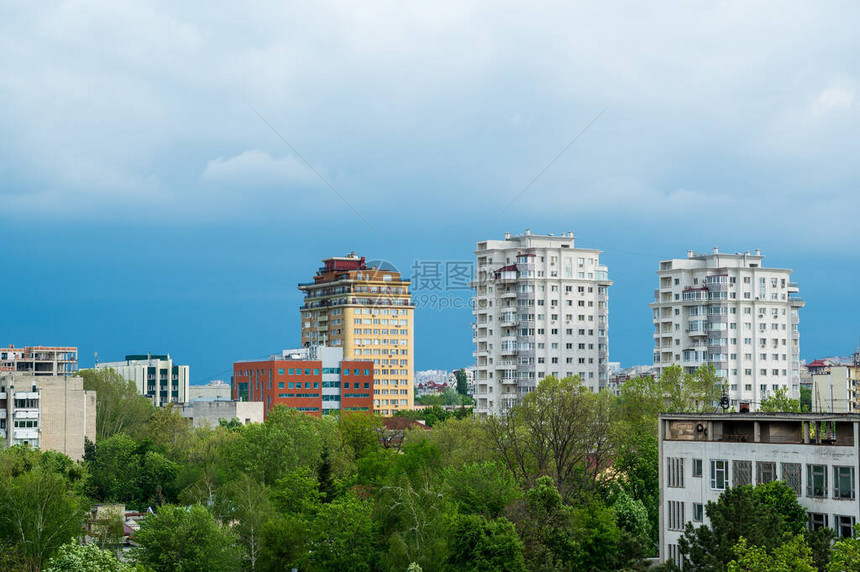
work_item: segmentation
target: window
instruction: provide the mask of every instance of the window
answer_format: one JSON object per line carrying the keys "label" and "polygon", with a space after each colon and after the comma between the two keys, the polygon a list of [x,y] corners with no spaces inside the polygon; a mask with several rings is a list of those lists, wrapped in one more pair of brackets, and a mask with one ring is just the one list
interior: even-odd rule
{"label": "window", "polygon": [[853,535],[853,529],[855,522],[855,516],[845,516],[837,515],[835,518],[835,526],[838,537],[845,538],[851,538]]}
{"label": "window", "polygon": [[667,544],[667,560],[672,560],[676,565],[680,565],[682,561],[680,550],[678,544]]}
{"label": "window", "polygon": [[748,485],[752,484],[752,461],[736,460],[733,463],[733,477],[732,486]]}
{"label": "window", "polygon": [[699,503],[693,503],[693,513],[692,517],[694,522],[702,522],[703,518],[703,504]]}
{"label": "window", "polygon": [[680,501],[668,501],[667,504],[668,530],[682,531],[685,523],[684,510],[684,503]]}
{"label": "window", "polygon": [[724,490],[726,486],[728,467],[728,460],[711,460],[710,475],[711,483],[710,481],[711,489],[716,490]]}
{"label": "window", "polygon": [[855,495],[854,488],[854,467],[846,466],[833,466],[834,486],[834,499],[854,499]]}
{"label": "window", "polygon": [[827,497],[827,469],[826,465],[811,465],[807,465],[807,497]]}
{"label": "window", "polygon": [[684,458],[667,458],[667,486],[675,488],[684,488]]}
{"label": "window", "polygon": [[776,464],[773,462],[757,462],[756,466],[757,472],[756,484],[765,484],[777,480],[776,469]]}
{"label": "window", "polygon": [[814,531],[828,526],[828,515],[821,513],[813,513],[809,512],[809,527],[810,531]]}
{"label": "window", "polygon": [[801,496],[801,465],[796,463],[782,463],[781,467],[783,479],[790,488],[794,490],[797,496]]}
{"label": "window", "polygon": [[702,459],[693,459],[692,476],[702,478]]}

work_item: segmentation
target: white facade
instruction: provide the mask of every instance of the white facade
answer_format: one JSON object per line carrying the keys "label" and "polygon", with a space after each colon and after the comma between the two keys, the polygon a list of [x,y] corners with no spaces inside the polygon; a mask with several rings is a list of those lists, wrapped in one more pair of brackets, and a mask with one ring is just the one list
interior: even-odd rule
{"label": "white facade", "polygon": [[769,414],[675,415],[661,415],[659,435],[660,537],[660,561],[671,558],[679,562],[678,542],[688,521],[696,526],[709,523],[704,508],[709,501],[716,501],[726,488],[746,484],[755,485],[782,479],[797,493],[799,503],[810,513],[809,524],[812,529],[824,526],[835,529],[838,536],[851,536],[851,529],[860,517],[857,493],[858,444],[860,440],[860,415]]}
{"label": "white facade", "polygon": [[690,372],[703,365],[713,364],[718,375],[726,380],[732,405],[745,401],[754,411],[763,399],[777,389],[786,388],[792,398],[799,397],[800,372],[799,349],[799,309],[805,305],[802,299],[795,297],[799,287],[790,281],[791,270],[761,267],[763,256],[759,253],[721,254],[715,248],[713,254],[695,254],[689,250],[687,258],[661,261],[658,273],[659,287],[650,306],[653,312],[654,334],[653,362],[660,372],[670,364],[678,364]]}
{"label": "white facade", "polygon": [[188,401],[193,401],[197,399],[212,400],[231,400],[232,391],[230,384],[220,380],[214,380],[204,385],[189,385]]}
{"label": "white facade", "polygon": [[160,355],[146,354],[144,355],[127,355],[125,361],[96,363],[96,369],[104,369],[111,368],[123,377],[134,382],[139,392],[153,400],[154,406],[161,406],[170,403],[185,403],[189,400],[190,366],[175,364],[169,355]]}
{"label": "white facade", "polygon": [[200,399],[182,407],[181,412],[182,417],[190,418],[194,427],[201,427],[205,426],[214,427],[218,425],[220,420],[229,421],[236,419],[245,426],[251,423],[262,423],[264,419],[264,402],[209,400]]}
{"label": "white facade", "polygon": [[505,235],[505,239],[482,241],[477,244],[475,293],[473,298],[475,357],[475,393],[477,415],[491,415],[503,412],[535,388],[542,378],[551,375],[561,378],[578,375],[584,385],[596,392],[606,384],[608,357],[608,289],[611,284],[606,266],[599,264],[600,250],[575,248],[573,234],[569,232],[559,236],[532,235],[528,230],[522,236]]}

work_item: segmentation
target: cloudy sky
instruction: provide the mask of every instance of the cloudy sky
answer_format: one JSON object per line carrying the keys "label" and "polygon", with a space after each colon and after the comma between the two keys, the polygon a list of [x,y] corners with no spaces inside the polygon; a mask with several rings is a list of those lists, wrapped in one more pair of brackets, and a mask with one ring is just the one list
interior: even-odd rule
{"label": "cloudy sky", "polygon": [[[260,356],[298,343],[298,283],[309,279],[323,257],[356,251],[372,259],[387,259],[409,274],[414,261],[469,261],[477,239],[498,238],[506,231],[575,232],[579,246],[601,248],[615,283],[611,291],[611,359],[629,365],[651,361],[650,310],[658,260],[718,247],[727,252],[762,248],[768,265],[793,268],[807,305],[801,316],[801,358],[850,353],[858,342],[860,247],[858,58],[860,6],[850,2],[462,2],[126,2],[104,0],[0,5],[0,242],[5,263],[1,281],[0,343],[80,345],[82,365],[131,353],[166,352],[191,365],[194,382],[226,376],[233,360]],[[422,308],[416,316],[417,368],[451,368],[472,363],[469,309]],[[499,218],[500,213],[591,122],[591,127]]]}

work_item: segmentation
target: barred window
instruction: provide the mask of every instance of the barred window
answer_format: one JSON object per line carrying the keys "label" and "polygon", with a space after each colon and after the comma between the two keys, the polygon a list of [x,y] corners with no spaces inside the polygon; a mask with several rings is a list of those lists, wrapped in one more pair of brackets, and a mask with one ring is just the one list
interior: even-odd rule
{"label": "barred window", "polygon": [[855,495],[854,476],[854,467],[846,466],[833,466],[834,499],[854,499]]}
{"label": "barred window", "polygon": [[666,482],[668,487],[679,488],[684,488],[684,458],[671,458],[671,457],[667,459],[667,477]]}
{"label": "barred window", "polygon": [[795,491],[795,495],[800,496],[802,493],[801,470],[801,465],[797,463],[782,463],[781,467],[783,479],[790,488]]}
{"label": "barred window", "polygon": [[748,485],[752,484],[752,461],[735,460],[733,463],[733,475],[732,486],[736,487],[743,485]]}
{"label": "barred window", "polygon": [[777,480],[776,463],[772,462],[757,462],[756,466],[757,472],[757,478],[756,480],[757,484],[765,484]]}
{"label": "barred window", "polygon": [[667,522],[669,530],[682,531],[685,523],[684,508],[684,503],[681,501],[667,501]]}
{"label": "barred window", "polygon": [[817,465],[807,464],[807,497],[826,497],[828,485],[827,482],[827,469],[826,465]]}

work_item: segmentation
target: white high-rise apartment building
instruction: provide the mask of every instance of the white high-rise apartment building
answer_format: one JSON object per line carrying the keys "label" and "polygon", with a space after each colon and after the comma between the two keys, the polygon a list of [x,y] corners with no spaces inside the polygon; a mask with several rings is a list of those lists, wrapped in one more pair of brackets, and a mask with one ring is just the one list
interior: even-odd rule
{"label": "white high-rise apartment building", "polygon": [[156,407],[160,407],[170,403],[182,404],[189,401],[190,369],[189,365],[181,365],[175,364],[169,354],[157,355],[151,354],[125,355],[125,361],[111,362],[104,362],[96,364],[96,369],[113,369],[121,376],[135,383],[140,394],[150,398]]}
{"label": "white high-rise apartment building", "polygon": [[476,414],[483,416],[504,412],[537,386],[542,378],[551,375],[561,378],[578,375],[583,383],[595,392],[606,384],[608,355],[608,289],[611,284],[606,266],[599,264],[600,250],[575,248],[572,231],[559,235],[533,235],[527,229],[524,235],[512,236],[506,232],[504,240],[490,240],[477,243],[474,304],[475,380]]}
{"label": "white high-rise apartment building", "polygon": [[655,342],[653,361],[659,372],[672,364],[679,364],[691,373],[703,365],[712,364],[727,384],[732,405],[745,402],[754,411],[763,399],[777,389],[786,388],[792,397],[799,397],[800,370],[799,353],[799,309],[805,305],[801,298],[792,296],[798,292],[798,285],[790,281],[791,269],[763,268],[761,251],[732,254],[721,253],[715,248],[711,254],[698,254],[688,251],[687,259],[661,260],[658,272],[659,285],[652,304]]}

